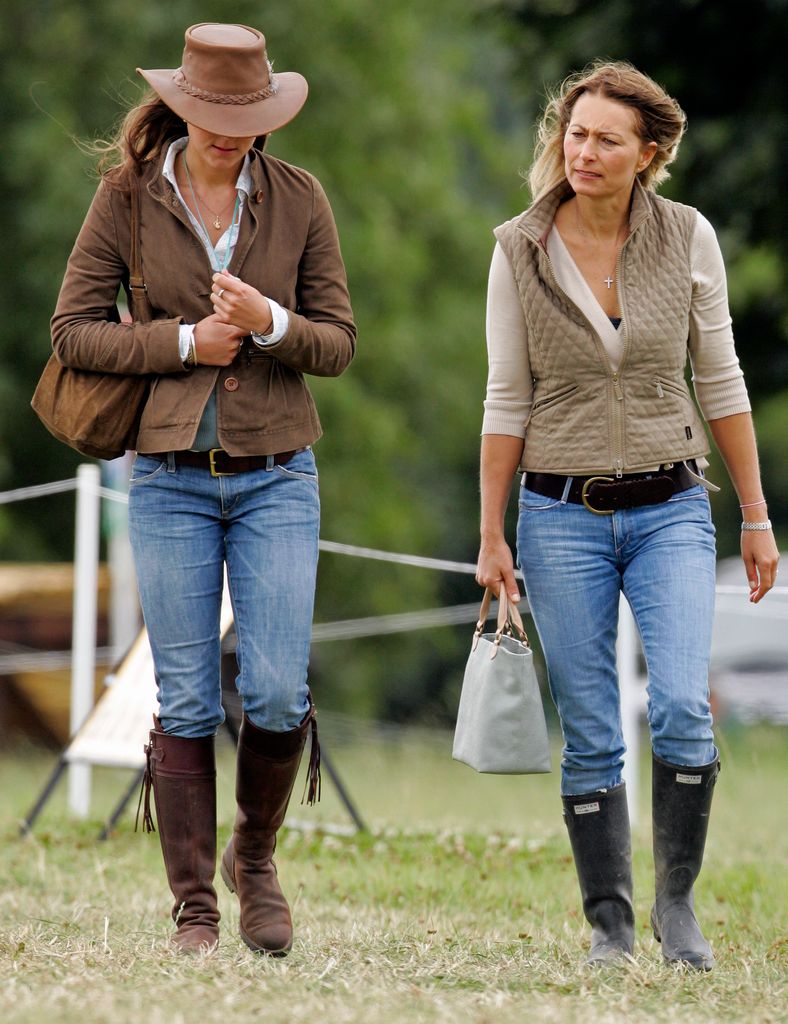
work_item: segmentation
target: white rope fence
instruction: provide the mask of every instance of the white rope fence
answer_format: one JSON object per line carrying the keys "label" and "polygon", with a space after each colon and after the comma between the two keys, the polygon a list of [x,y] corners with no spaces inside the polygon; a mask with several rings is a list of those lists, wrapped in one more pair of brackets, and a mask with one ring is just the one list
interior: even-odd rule
{"label": "white rope fence", "polygon": [[[479,611],[479,603],[471,603],[404,613],[374,616],[314,624],[312,642],[317,643],[395,634],[461,624],[476,623]],[[72,664],[71,651],[38,651],[31,649],[17,650],[0,654],[0,676],[9,676],[17,673],[62,670],[69,669]],[[95,664],[104,666],[115,664],[124,652],[111,647],[96,647]],[[489,617],[494,618],[496,614],[495,608],[491,608]],[[226,650],[233,650],[232,643],[227,643]]]}
{"label": "white rope fence", "polygon": [[[129,494],[101,485],[98,466],[91,464],[81,466],[75,478],[10,490],[0,494],[0,506],[77,490],[77,543],[75,553],[75,621],[96,621],[96,570],[98,562],[98,507],[101,499],[127,505]],[[82,721],[92,705],[93,682],[96,664],[116,665],[124,652],[111,647],[96,648],[94,635],[90,639],[84,629],[75,630],[72,651],[38,651],[17,648],[0,654],[0,675],[72,668],[72,719],[76,710]],[[475,603],[314,624],[312,642],[319,643],[401,633],[476,622],[479,605]],[[637,724],[642,711],[642,688],[638,673],[636,629],[627,605],[622,598],[618,649],[625,734],[630,752],[625,769],[631,783],[636,781]],[[475,575],[476,564],[320,540],[321,552],[437,571]],[[86,816],[89,796],[89,767],[75,764],[70,769],[71,809],[81,816]],[[788,620],[788,604],[778,602],[759,612],[759,618]],[[718,596],[747,595],[750,589],[743,585],[717,585]],[[630,785],[630,813],[636,819],[635,785]],[[773,587],[773,595],[788,596],[788,587]]]}
{"label": "white rope fence", "polygon": [[[398,552],[394,552],[320,539],[319,544],[320,551],[348,556],[440,571],[474,575],[476,571],[475,563],[441,559]],[[77,478],[0,492],[0,505],[47,496],[76,489]],[[87,490],[95,496],[121,504],[128,504],[128,494],[103,486],[88,486]],[[748,588],[743,585],[717,585],[717,594],[748,594]],[[466,605],[444,610],[456,617],[447,619],[445,623],[469,621],[461,617]],[[410,616],[437,616],[441,609],[432,609],[424,612],[406,613]],[[788,586],[775,586],[770,593],[777,595],[788,595]],[[381,622],[387,619],[402,619],[402,616],[381,616],[376,619]],[[397,629],[393,625],[389,632],[399,632],[410,626]],[[324,636],[319,639],[334,639],[335,637]],[[429,625],[439,624],[435,619]],[[517,577],[523,577],[518,570]],[[354,632],[352,636],[363,635]],[[363,620],[350,620],[358,623]]]}
{"label": "white rope fence", "polygon": [[[436,570],[474,575],[476,571],[476,564],[386,551],[324,540],[320,540],[319,546],[322,551],[356,557]],[[77,478],[60,481],[0,493],[0,504],[6,504],[50,495],[76,489]],[[93,487],[89,485],[86,489],[91,495],[122,504],[128,504],[129,499],[127,494],[104,486]]]}
{"label": "white rope fence", "polygon": [[77,478],[59,481],[21,488],[0,493],[0,505],[61,493],[76,489]]}

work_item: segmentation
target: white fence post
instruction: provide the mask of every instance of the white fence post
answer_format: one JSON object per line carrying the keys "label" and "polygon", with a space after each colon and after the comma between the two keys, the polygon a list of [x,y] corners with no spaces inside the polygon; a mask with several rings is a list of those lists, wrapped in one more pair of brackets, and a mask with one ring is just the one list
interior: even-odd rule
{"label": "white fence post", "polygon": [[[72,736],[84,722],[93,707],[95,679],[100,507],[100,470],[96,464],[85,464],[78,467],[77,477],[76,526],[75,537],[70,730]],[[84,818],[89,814],[91,783],[91,766],[83,763],[72,763],[69,768],[69,808],[77,817]]]}
{"label": "white fence post", "polygon": [[627,788],[628,805],[631,823],[635,825],[638,819],[639,803],[639,725],[642,707],[642,695],[638,670],[638,637],[635,621],[626,598],[621,594],[620,598],[617,649],[617,663],[618,667],[623,735],[627,747],[623,775]]}
{"label": "white fence post", "polygon": [[[112,660],[116,661],[128,651],[138,635],[141,626],[136,577],[129,537],[127,504],[114,501],[107,501],[104,508],[104,521],[107,539],[107,558],[110,574],[109,643],[114,652]],[[102,469],[109,487],[121,494],[128,496],[129,460],[130,452],[125,457],[104,463]]]}

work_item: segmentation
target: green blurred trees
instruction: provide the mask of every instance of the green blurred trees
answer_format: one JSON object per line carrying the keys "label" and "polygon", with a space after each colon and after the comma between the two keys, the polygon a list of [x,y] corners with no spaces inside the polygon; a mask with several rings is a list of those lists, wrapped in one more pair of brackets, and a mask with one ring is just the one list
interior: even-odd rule
{"label": "green blurred trees", "polygon": [[[300,118],[270,140],[270,151],[315,172],[327,189],[339,225],[359,330],[359,357],[342,380],[312,382],[326,433],[319,446],[325,536],[346,542],[472,560],[475,556],[478,434],[485,376],[484,295],[487,268],[502,197],[520,190],[515,170],[520,159],[494,125],[493,103],[500,44],[474,26],[472,12],[461,0],[438,0],[420,10],[406,0],[384,4],[294,0],[269,7],[262,21],[276,69],[301,69],[310,81],[310,98]],[[141,89],[133,68],[179,65],[185,28],[197,18],[191,4],[138,2],[131,17],[127,5],[101,2],[33,4],[9,0],[3,14],[18,30],[2,39],[5,160],[0,170],[8,265],[4,290],[0,489],[71,475],[79,458],[49,439],[28,408],[29,397],[48,350],[48,321],[68,253],[95,185],[90,164],[70,139],[103,136]],[[458,637],[446,630],[431,637],[325,645],[316,654],[318,672],[331,679],[331,693],[400,716],[431,689],[440,708],[446,663],[454,665]],[[322,562],[317,615],[324,619],[410,609],[477,597],[474,581],[328,555]],[[70,557],[70,498],[65,498],[54,515],[51,501],[8,507],[0,521],[0,558]],[[255,3],[213,3],[209,17],[257,25],[262,17]]]}
{"label": "green blurred trees", "polygon": [[[30,395],[49,349],[48,322],[70,248],[95,186],[92,165],[72,141],[105,135],[142,88],[133,68],[178,66],[185,27],[200,18],[243,22],[263,28],[276,69],[300,69],[310,81],[310,97],[300,118],[272,138],[269,151],[315,172],[327,189],[339,226],[359,329],[358,357],[343,379],[312,382],[326,433],[319,446],[324,538],[470,561],[476,554],[478,435],[485,378],[484,301],[493,227],[529,202],[517,172],[529,163],[532,124],[548,84],[601,53],[628,57],[673,89],[689,113],[691,128],[668,193],[701,207],[718,228],[728,260],[739,346],[754,396],[770,396],[758,413],[765,464],[774,478],[775,517],[785,521],[788,478],[782,454],[788,369],[785,293],[785,206],[781,193],[783,98],[779,44],[785,0],[752,0],[745,34],[719,4],[698,0],[505,0],[434,0],[429,4],[359,0],[288,0],[261,9],[247,0],[213,0],[205,10],[183,0],[162,4],[141,0],[132,7],[113,0],[5,0],[0,23],[0,125],[4,143],[0,195],[4,242],[0,366],[0,490],[71,476],[80,458],[50,439],[29,409]],[[325,682],[324,700],[395,717],[442,715],[454,705],[467,641],[466,630],[441,630],[427,635],[320,645],[315,654],[316,680]],[[479,593],[471,579],[327,555],[321,563],[317,618],[323,620],[475,600]],[[0,559],[70,558],[73,526],[72,496],[0,508]],[[720,537],[723,552],[736,542],[734,525]],[[722,520],[735,513],[727,496]]]}
{"label": "green blurred trees", "polygon": [[[658,81],[678,99],[688,116],[688,132],[662,194],[699,208],[714,224],[725,256],[737,349],[750,391],[764,470],[764,484],[781,547],[788,546],[788,461],[785,456],[787,437],[779,411],[788,405],[788,214],[785,136],[788,117],[788,85],[783,62],[788,29],[788,0],[751,0],[744,8],[729,7],[714,0],[495,0],[489,7],[512,61],[512,80],[520,85],[530,120],[537,116],[546,85],[554,85],[595,57],[627,59]],[[736,498],[717,456],[713,456],[709,476],[724,486],[721,494],[713,498],[720,555],[737,553],[739,512]]]}

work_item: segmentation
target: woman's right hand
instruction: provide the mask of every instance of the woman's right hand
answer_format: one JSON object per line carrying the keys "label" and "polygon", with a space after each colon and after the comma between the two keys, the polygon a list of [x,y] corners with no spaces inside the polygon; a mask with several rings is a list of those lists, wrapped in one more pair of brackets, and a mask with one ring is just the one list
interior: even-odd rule
{"label": "woman's right hand", "polygon": [[212,314],[195,324],[194,330],[195,352],[197,365],[226,366],[231,364],[239,352],[245,332],[241,329],[223,322],[217,314]]}
{"label": "woman's right hand", "polygon": [[489,587],[497,594],[502,582],[512,602],[518,602],[521,596],[514,574],[514,566],[512,553],[504,538],[501,536],[482,540],[477,565],[476,580],[482,587]]}

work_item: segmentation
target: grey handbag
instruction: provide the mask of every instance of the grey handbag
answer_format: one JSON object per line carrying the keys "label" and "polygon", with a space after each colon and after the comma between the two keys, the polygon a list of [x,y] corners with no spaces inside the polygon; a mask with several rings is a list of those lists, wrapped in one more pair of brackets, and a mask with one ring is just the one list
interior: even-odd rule
{"label": "grey handbag", "polygon": [[480,772],[499,774],[550,773],[551,756],[541,696],[533,662],[533,654],[518,610],[502,589],[496,633],[483,632],[493,594],[489,587],[485,592],[464,676],[454,738],[453,757]]}

